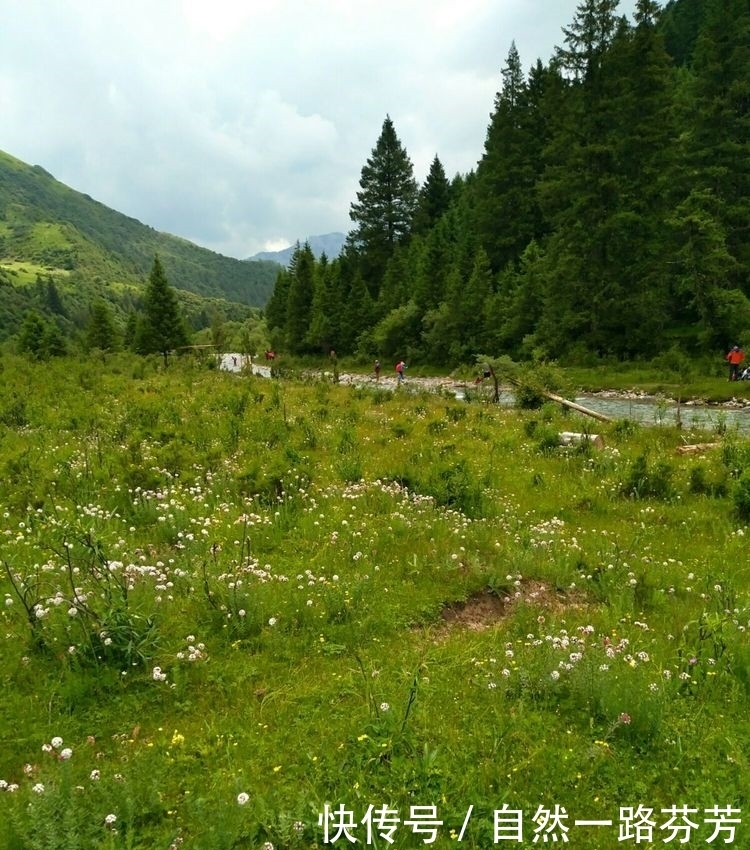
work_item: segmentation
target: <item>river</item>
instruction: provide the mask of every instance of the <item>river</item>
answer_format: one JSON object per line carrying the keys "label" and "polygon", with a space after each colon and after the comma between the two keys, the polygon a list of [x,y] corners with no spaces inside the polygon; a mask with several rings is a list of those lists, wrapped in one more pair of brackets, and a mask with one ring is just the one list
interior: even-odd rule
{"label": "river", "polygon": [[[671,400],[609,391],[595,394],[580,394],[574,399],[577,404],[617,420],[628,419],[642,424],[660,426],[675,426],[677,419],[677,404]],[[681,404],[680,415],[683,428],[698,428],[712,431],[730,429],[745,434],[750,433],[750,406],[745,406],[740,402],[723,405],[707,405],[695,401]],[[478,391],[474,385],[456,382],[449,378],[425,378],[409,376],[404,381],[403,390],[440,392],[453,395],[460,400]],[[271,378],[271,367],[265,363],[256,363],[244,355],[228,353],[221,356],[219,367],[224,371],[239,372],[250,369],[256,376]],[[397,386],[396,377],[385,373],[377,382],[372,374],[341,373],[339,383],[352,386],[395,390]],[[500,393],[500,405],[512,406],[515,400],[512,391],[505,390]],[[323,375],[332,381],[331,373]]]}

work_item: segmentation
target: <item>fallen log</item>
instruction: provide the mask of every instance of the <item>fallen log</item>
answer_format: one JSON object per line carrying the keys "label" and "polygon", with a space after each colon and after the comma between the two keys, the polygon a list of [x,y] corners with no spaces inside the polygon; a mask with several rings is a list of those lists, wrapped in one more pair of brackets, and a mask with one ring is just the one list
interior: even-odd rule
{"label": "fallen log", "polygon": [[598,449],[603,449],[605,444],[603,437],[597,434],[592,434],[572,432],[563,432],[559,434],[559,441],[561,446],[566,446],[588,444]]}
{"label": "fallen log", "polygon": [[698,454],[708,450],[719,446],[721,444],[714,442],[710,443],[688,444],[676,447],[676,453],[681,455]]}
{"label": "fallen log", "polygon": [[580,413],[587,415],[603,422],[613,422],[612,418],[596,411],[591,410],[569,400],[548,391],[543,390],[542,394],[551,400],[561,404]]}

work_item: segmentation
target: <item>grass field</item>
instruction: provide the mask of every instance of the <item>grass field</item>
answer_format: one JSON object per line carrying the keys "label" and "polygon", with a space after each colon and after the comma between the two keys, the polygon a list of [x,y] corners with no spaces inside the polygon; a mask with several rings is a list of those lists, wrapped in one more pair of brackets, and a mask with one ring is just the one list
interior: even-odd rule
{"label": "grass field", "polygon": [[[665,844],[750,847],[747,823],[750,668],[747,537],[750,514],[750,444],[735,433],[687,433],[620,422],[596,426],[606,445],[560,448],[560,431],[586,431],[588,422],[553,406],[525,412],[426,394],[357,389],[290,377],[282,381],[231,375],[179,360],[162,372],[155,362],[122,356],[103,362],[69,359],[34,365],[6,355],[0,362],[0,594],[3,598],[0,661],[0,848],[300,848],[350,845],[346,835],[376,847],[568,846],[588,850]],[[675,449],[685,442],[716,444],[698,455],[678,455]]]}

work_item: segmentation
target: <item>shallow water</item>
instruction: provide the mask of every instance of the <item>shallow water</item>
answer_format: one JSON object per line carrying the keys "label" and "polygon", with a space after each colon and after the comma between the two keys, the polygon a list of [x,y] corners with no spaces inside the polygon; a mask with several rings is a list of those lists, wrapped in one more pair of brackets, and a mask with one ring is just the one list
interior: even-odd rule
{"label": "shallow water", "polygon": [[[579,395],[574,401],[582,406],[616,420],[628,419],[641,424],[671,427],[677,422],[677,406],[674,402],[651,397],[635,398],[605,394]],[[746,434],[750,433],[750,407],[714,406],[687,403],[681,406],[679,413],[683,429],[722,430],[734,430]],[[447,379],[429,379],[411,378],[405,381],[401,389],[405,391],[427,391],[452,393],[459,400],[465,399],[466,386],[456,384]],[[248,368],[255,375],[271,378],[271,370],[269,365],[256,363],[246,356],[231,353],[222,355],[218,365],[222,370],[238,372]],[[341,374],[339,382],[352,386],[396,390],[396,377],[384,376],[377,383],[372,375]],[[507,390],[500,393],[500,405],[512,406],[515,401],[513,393]],[[588,419],[585,415],[571,411],[572,416]]]}
{"label": "shallow water", "polygon": [[[574,399],[577,404],[616,420],[628,419],[641,424],[671,427],[677,423],[677,405],[673,401],[650,398],[634,398],[605,395],[580,395]],[[713,406],[692,403],[688,404],[683,403],[680,409],[681,427],[713,431],[722,430],[736,430],[742,433],[750,433],[750,407]],[[511,406],[516,402],[512,392],[504,391],[500,393],[500,405]],[[455,396],[459,399],[465,398],[462,390],[458,390]],[[571,411],[571,415],[587,419],[585,415]]]}
{"label": "shallow water", "polygon": [[[655,399],[634,399],[618,397],[582,396],[575,401],[583,406],[616,419],[629,419],[644,424],[675,426],[677,419],[677,405],[671,401]],[[683,428],[698,428],[708,430],[735,429],[744,433],[750,433],[750,408],[740,407],[711,406],[699,404],[683,404],[680,408],[680,417]]]}

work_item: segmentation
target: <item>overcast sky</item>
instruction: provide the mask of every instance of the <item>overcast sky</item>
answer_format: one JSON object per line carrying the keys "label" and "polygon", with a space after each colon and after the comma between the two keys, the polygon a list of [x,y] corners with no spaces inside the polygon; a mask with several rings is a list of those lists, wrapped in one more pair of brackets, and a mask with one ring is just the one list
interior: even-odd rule
{"label": "overcast sky", "polygon": [[[575,15],[578,0],[0,0],[0,149],[28,163],[41,165],[62,182],[142,222],[232,257],[246,257],[260,250],[276,250],[308,236],[350,230],[349,207],[355,196],[362,168],[375,145],[388,113],[413,163],[417,180],[422,182],[436,153],[449,176],[473,169],[481,155],[500,75],[513,39],[526,70],[540,57],[546,64]],[[636,0],[621,0],[618,11],[630,17]]]}

